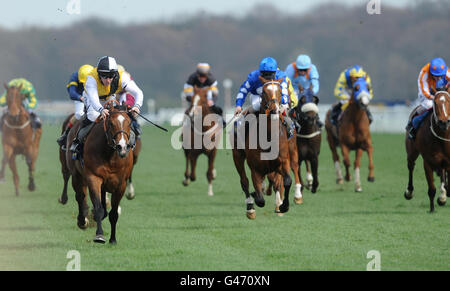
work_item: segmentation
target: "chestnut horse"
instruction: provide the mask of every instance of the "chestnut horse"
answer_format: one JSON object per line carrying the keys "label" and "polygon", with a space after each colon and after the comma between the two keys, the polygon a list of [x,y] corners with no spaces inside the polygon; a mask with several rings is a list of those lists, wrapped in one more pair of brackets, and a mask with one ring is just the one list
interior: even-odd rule
{"label": "chestnut horse", "polygon": [[[126,106],[113,106],[114,98],[104,104],[104,108],[109,109],[109,116],[103,120],[99,117],[87,137],[83,147],[83,164],[78,160],[73,160],[71,151],[66,151],[66,161],[72,176],[72,185],[75,192],[79,208],[79,213],[77,219],[78,228],[86,229],[89,223],[87,217],[88,211],[86,187],[88,188],[91,201],[93,205],[94,219],[97,225],[96,235],[93,242],[105,243],[102,226],[102,220],[108,215],[106,211],[106,192],[111,192],[111,210],[109,214],[111,229],[110,243],[116,243],[116,225],[118,218],[118,209],[120,201],[124,195],[127,183],[133,167],[133,155],[128,153],[133,148],[130,140],[131,120]],[[67,147],[69,149],[80,125],[78,121],[70,131],[68,137]]]}
{"label": "chestnut horse", "polygon": [[[254,207],[254,202],[259,207],[263,207],[265,204],[262,185],[265,176],[268,175],[269,179],[281,193],[279,198],[276,198],[276,212],[284,213],[289,210],[289,192],[292,182],[290,175],[291,168],[289,144],[287,134],[287,129],[279,120],[283,118],[280,113],[281,89],[280,83],[282,79],[270,81],[260,77],[263,86],[261,95],[262,99],[258,116],[260,120],[257,122],[256,117],[252,120],[248,120],[248,117],[256,116],[250,113],[244,119],[242,127],[245,127],[245,142],[239,139],[243,137],[240,129],[235,130],[232,150],[234,163],[240,177],[241,187],[245,194],[246,198],[246,214],[249,219],[256,219],[256,214]],[[245,159],[250,169],[252,180],[255,192],[249,193],[249,182],[245,172]],[[266,142],[262,137],[264,135],[270,139],[275,136],[268,148],[264,149],[261,144]],[[272,152],[276,148],[275,158],[269,160],[269,155],[263,158],[263,154],[267,154],[268,151]],[[267,122],[266,127],[262,126],[261,117],[266,117]],[[256,142],[249,137],[252,133],[256,138]],[[238,146],[239,140],[245,144],[244,147]],[[295,141],[295,137],[290,139]],[[275,142],[276,147],[272,146]]]}
{"label": "chestnut horse", "polygon": [[32,129],[31,120],[29,114],[23,105],[24,95],[19,93],[23,85],[16,87],[8,87],[5,83],[4,85],[7,91],[6,96],[8,109],[5,114],[2,129],[3,158],[0,173],[0,180],[4,181],[6,163],[8,163],[13,175],[16,195],[19,195],[19,179],[15,159],[16,155],[25,155],[29,175],[28,191],[35,191],[35,186],[33,174],[35,167],[35,163],[38,155],[40,139],[42,132],[42,128]]}
{"label": "chestnut horse", "polygon": [[300,182],[304,186],[301,176],[301,164],[304,160],[307,168],[307,172],[309,175],[309,168],[308,161],[310,165],[312,175],[312,179],[310,182],[307,175],[308,187],[312,193],[316,192],[319,184],[318,177],[318,166],[321,143],[321,130],[318,125],[317,122],[319,118],[317,104],[319,100],[315,95],[313,101],[306,103],[306,98],[304,97],[300,98],[299,104],[295,109],[295,116],[301,127],[300,131],[297,135],[298,158]]}
{"label": "chestnut horse", "polygon": [[[61,165],[61,170],[64,180],[64,184],[61,196],[58,198],[58,202],[64,205],[68,202],[67,190],[68,182],[71,175],[66,162],[66,152],[60,146],[59,151],[59,157]],[[135,196],[135,192],[134,187],[132,183],[132,176],[131,174],[127,182],[127,187],[125,195],[127,199],[132,200]],[[133,150],[133,169],[138,160],[138,156],[140,152],[142,144],[141,139],[137,139],[135,147]],[[72,112],[64,121],[61,130],[61,135],[67,127],[70,120],[74,115]]]}
{"label": "chestnut horse", "polygon": [[[212,180],[216,178],[216,171],[214,167],[214,162],[217,150],[217,145],[220,139],[221,127],[220,117],[212,112],[209,107],[207,96],[209,88],[199,88],[195,85],[190,107],[187,109],[185,121],[183,124],[183,147],[186,160],[186,166],[184,174],[185,178],[182,182],[184,186],[188,186],[190,182],[196,180],[196,174],[195,170],[198,157],[204,153],[208,158],[208,169],[206,175],[208,182],[208,195],[213,196]],[[189,171],[190,164],[190,173]]]}
{"label": "chestnut horse", "polygon": [[428,186],[428,193],[430,204],[430,212],[434,212],[434,197],[436,193],[436,188],[434,184],[433,171],[436,171],[440,177],[441,183],[441,194],[436,201],[441,206],[446,203],[448,187],[448,173],[450,170],[450,96],[449,92],[439,88],[434,98],[432,114],[428,114],[425,118],[422,125],[418,129],[415,140],[408,138],[408,134],[406,134],[405,142],[409,174],[408,187],[403,196],[408,200],[413,197],[413,173],[416,160],[420,154],[422,156],[426,179]]}
{"label": "chestnut horse", "polygon": [[355,150],[356,154],[354,163],[355,175],[355,192],[361,192],[362,190],[360,179],[360,163],[363,151],[367,151],[369,160],[369,169],[368,182],[374,182],[373,149],[369,126],[369,119],[366,112],[366,108],[370,101],[370,97],[368,85],[364,78],[359,78],[353,85],[351,96],[348,106],[343,112],[336,128],[331,122],[330,117],[331,109],[327,112],[325,126],[327,133],[327,138],[329,146],[332,152],[333,160],[336,168],[337,180],[338,185],[343,183],[338,153],[336,148],[340,145],[346,171],[345,180],[350,181],[351,177],[349,170],[350,165],[349,154],[350,150]]}

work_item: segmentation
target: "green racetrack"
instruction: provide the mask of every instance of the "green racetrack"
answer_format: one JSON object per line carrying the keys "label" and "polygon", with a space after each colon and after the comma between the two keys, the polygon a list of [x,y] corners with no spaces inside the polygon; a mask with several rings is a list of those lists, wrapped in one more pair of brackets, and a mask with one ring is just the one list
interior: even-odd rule
{"label": "green racetrack", "polygon": [[[402,195],[407,185],[406,157],[403,134],[372,134],[374,149],[375,183],[367,183],[367,154],[363,155],[361,173],[363,193],[355,193],[353,182],[337,185],[335,181],[335,170],[324,132],[319,167],[319,188],[316,195],[304,190],[304,205],[294,205],[292,187],[290,211],[280,218],[274,212],[274,195],[266,197],[266,207],[256,209],[256,221],[247,219],[245,213],[245,200],[232,159],[231,150],[219,150],[216,159],[217,178],[214,182],[214,197],[207,196],[206,156],[200,157],[197,167],[197,180],[185,188],[182,184],[185,164],[183,151],[173,150],[170,140],[174,127],[168,134],[152,126],[143,126],[143,146],[133,178],[136,195],[134,200],[122,199],[122,212],[117,225],[117,245],[94,244],[95,227],[81,230],[76,226],[77,206],[71,185],[68,192],[69,202],[63,206],[57,202],[63,186],[56,140],[60,132],[58,125],[45,125],[35,175],[37,190],[31,193],[25,188],[28,180],[25,161],[21,156],[17,160],[21,181],[21,196],[16,197],[9,167],[6,172],[6,182],[0,186],[0,270],[65,270],[70,260],[66,254],[71,250],[77,250],[81,255],[80,270],[365,270],[372,258],[367,253],[373,249],[380,253],[381,270],[450,270],[450,239],[449,230],[450,206],[436,207],[435,213],[430,214],[426,183],[421,158],[418,159],[415,174],[415,197],[408,202]],[[106,239],[110,234],[109,219],[105,219],[103,223]]]}

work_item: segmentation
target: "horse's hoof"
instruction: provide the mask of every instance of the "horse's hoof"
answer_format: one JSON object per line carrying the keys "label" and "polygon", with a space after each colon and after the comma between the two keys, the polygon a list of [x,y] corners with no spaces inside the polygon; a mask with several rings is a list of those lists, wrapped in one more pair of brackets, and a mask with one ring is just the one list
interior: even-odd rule
{"label": "horse's hoof", "polygon": [[190,181],[189,179],[184,179],[186,180],[183,180],[182,184],[185,186],[188,186]]}
{"label": "horse's hoof", "polygon": [[374,182],[375,181],[375,177],[368,177],[368,181],[370,182]]}
{"label": "horse's hoof", "polygon": [[217,173],[216,169],[213,169],[212,172],[212,176],[213,174],[212,179],[215,179],[217,177]]}
{"label": "horse's hoof", "polygon": [[79,228],[84,230],[85,229],[87,228],[89,224],[89,220],[86,218],[85,217],[85,221],[84,225],[82,225],[78,223],[77,224]]}
{"label": "horse's hoof", "polygon": [[256,211],[253,209],[249,210],[247,210],[246,214],[247,218],[252,220],[256,218]]}
{"label": "horse's hoof", "polygon": [[356,189],[355,187],[355,192],[360,193],[362,192],[362,188],[361,187],[357,187]]}
{"label": "horse's hoof", "polygon": [[58,200],[59,203],[63,205],[65,205],[67,203],[68,199],[66,198],[62,199],[64,198],[59,197]]}
{"label": "horse's hoof", "polygon": [[105,237],[102,235],[96,235],[96,236],[93,241],[96,243],[99,243],[104,244],[106,241]]}
{"label": "horse's hoof", "polygon": [[294,203],[299,205],[302,204],[303,204],[303,197],[298,197],[300,198],[294,197]]}
{"label": "horse's hoof", "polygon": [[114,239],[110,239],[109,242],[110,244],[115,245],[117,244],[117,241]]}
{"label": "horse's hoof", "polygon": [[345,182],[344,181],[342,178],[338,178],[337,180],[336,178],[336,183],[340,185],[341,185]]}
{"label": "horse's hoof", "polygon": [[279,217],[285,216],[283,215],[285,214],[279,211],[280,210],[275,210],[276,215]]}
{"label": "horse's hoof", "polygon": [[287,205],[283,203],[283,204],[280,205],[280,211],[281,213],[285,213],[288,212],[289,208],[289,205]]}
{"label": "horse's hoof", "polygon": [[440,206],[444,206],[446,204],[446,200],[442,201],[439,197],[437,200],[438,205]]}
{"label": "horse's hoof", "polygon": [[35,189],[35,184],[34,183],[30,183],[28,186],[28,190],[30,191],[34,191]]}
{"label": "horse's hoof", "polygon": [[408,190],[404,192],[404,196],[406,200],[411,200],[413,197],[413,195],[412,191],[411,194]]}
{"label": "horse's hoof", "polygon": [[130,184],[127,190],[128,190],[126,194],[127,195],[125,195],[128,200],[131,200],[135,198],[135,194],[133,185],[131,184]]}

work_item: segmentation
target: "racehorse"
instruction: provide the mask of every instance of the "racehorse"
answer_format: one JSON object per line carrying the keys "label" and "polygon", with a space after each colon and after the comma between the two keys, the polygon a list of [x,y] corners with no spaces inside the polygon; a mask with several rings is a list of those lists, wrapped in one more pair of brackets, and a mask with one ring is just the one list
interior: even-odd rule
{"label": "racehorse", "polygon": [[308,173],[309,168],[308,161],[310,165],[312,174],[312,180],[307,183],[312,193],[315,193],[319,184],[318,179],[318,166],[321,142],[321,130],[318,125],[317,122],[319,118],[317,105],[319,100],[315,95],[313,98],[313,102],[306,102],[306,97],[303,96],[299,101],[299,105],[294,110],[295,117],[301,126],[300,132],[297,135],[298,158],[300,182],[304,186],[301,176],[301,162],[305,161]]}
{"label": "racehorse", "polygon": [[[87,217],[88,211],[86,187],[89,189],[89,195],[93,206],[94,216],[97,226],[94,242],[105,243],[101,221],[108,215],[106,211],[106,192],[111,192],[111,210],[109,214],[111,229],[110,243],[116,243],[116,225],[118,218],[118,209],[120,201],[124,195],[127,183],[133,167],[133,155],[129,153],[133,146],[130,139],[131,125],[128,108],[124,106],[113,106],[116,100],[112,99],[104,103],[104,108],[109,109],[109,115],[104,119],[98,118],[87,137],[83,147],[83,162],[73,159],[70,151],[66,151],[66,161],[72,176],[72,186],[75,192],[79,208],[79,213],[77,219],[78,228],[86,229],[89,223]],[[67,148],[69,149],[80,125],[79,121],[71,129],[68,136]]]}
{"label": "racehorse", "polygon": [[42,132],[42,128],[33,129],[31,120],[29,114],[23,105],[24,95],[20,93],[22,86],[16,87],[8,87],[5,83],[4,86],[7,91],[6,96],[8,109],[4,117],[4,121],[2,127],[2,132],[3,158],[0,173],[0,180],[4,181],[5,167],[7,162],[13,174],[16,195],[19,195],[19,179],[15,159],[16,155],[25,155],[29,175],[28,191],[35,191],[34,173],[36,160],[38,155],[40,139]]}
{"label": "racehorse", "polygon": [[[206,155],[208,159],[208,169],[206,174],[208,182],[208,195],[213,196],[212,180],[216,178],[216,171],[214,167],[214,162],[217,150],[217,145],[220,139],[220,135],[221,131],[220,126],[219,117],[209,109],[207,96],[209,88],[199,88],[194,85],[194,93],[192,98],[190,107],[187,109],[185,121],[183,125],[183,147],[186,160],[186,166],[184,174],[185,178],[182,182],[184,186],[188,186],[190,182],[196,180],[196,165],[198,157],[202,154]],[[190,164],[190,173],[189,171]]]}
{"label": "racehorse", "polygon": [[[256,213],[254,207],[255,202],[258,207],[262,207],[266,204],[263,195],[262,182],[267,174],[270,182],[274,183],[277,190],[282,190],[279,199],[276,203],[276,212],[284,213],[289,210],[289,192],[292,182],[290,175],[290,157],[289,144],[287,134],[287,130],[279,120],[283,118],[280,113],[281,91],[281,87],[280,83],[283,79],[275,80],[267,80],[261,77],[260,80],[263,85],[261,97],[262,97],[260,108],[258,116],[263,116],[267,117],[267,128],[261,128],[261,126],[257,126],[256,118],[250,122],[250,131],[246,129],[248,124],[246,120],[242,126],[245,126],[245,145],[242,150],[238,145],[238,136],[240,136],[240,130],[234,132],[235,136],[232,150],[234,163],[240,177],[241,187],[245,194],[246,198],[246,214],[249,219],[256,219]],[[273,128],[277,131],[275,138],[272,142],[276,143],[278,150],[275,158],[271,159],[263,159],[263,155],[269,150],[261,148],[262,142],[261,136],[265,135],[271,138]],[[249,193],[249,182],[245,172],[245,159],[250,169],[252,180],[255,192]],[[256,132],[257,137],[257,141],[252,147],[249,135]],[[274,148],[272,144],[271,151]]]}
{"label": "racehorse", "polygon": [[329,146],[332,152],[333,160],[336,168],[337,180],[338,185],[343,183],[338,153],[336,148],[340,145],[346,171],[345,180],[350,181],[351,177],[349,170],[350,165],[349,154],[350,150],[355,150],[356,154],[354,163],[355,175],[355,192],[362,192],[360,177],[360,163],[363,151],[367,151],[369,160],[369,169],[368,182],[374,182],[373,149],[369,126],[370,124],[366,109],[370,101],[370,96],[367,83],[364,78],[359,78],[353,85],[351,96],[348,107],[342,112],[337,128],[330,121],[331,109],[327,112],[325,126],[327,133],[327,138]]}
{"label": "racehorse", "polygon": [[413,196],[413,173],[416,160],[420,154],[423,159],[425,174],[428,186],[428,194],[430,202],[430,212],[434,212],[434,197],[436,193],[436,188],[434,184],[433,171],[436,171],[440,177],[441,183],[441,193],[437,200],[440,207],[446,203],[448,191],[448,183],[450,167],[450,99],[449,89],[438,89],[434,97],[432,114],[428,114],[425,118],[422,125],[418,129],[415,140],[408,138],[408,134],[406,134],[405,142],[409,174],[409,179],[407,189],[403,196],[409,201]]}

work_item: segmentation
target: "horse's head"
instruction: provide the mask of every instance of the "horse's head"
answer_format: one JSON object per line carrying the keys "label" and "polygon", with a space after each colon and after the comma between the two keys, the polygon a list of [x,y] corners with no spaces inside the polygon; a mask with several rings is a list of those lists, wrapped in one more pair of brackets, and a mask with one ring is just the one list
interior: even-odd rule
{"label": "horse's head", "polygon": [[260,113],[267,114],[265,115],[271,114],[271,118],[275,120],[279,118],[281,100],[282,92],[281,84],[282,78],[277,80],[269,80],[262,78],[264,77],[259,76],[260,81],[263,85],[261,97],[262,98],[261,103],[260,109]]}
{"label": "horse's head", "polygon": [[299,101],[297,108],[298,119],[301,125],[305,125],[312,126],[317,122],[319,118],[318,114],[319,110],[317,105],[319,101],[318,97],[314,96],[312,98],[313,102],[307,102],[307,98],[306,96],[302,96]]}
{"label": "horse's head", "polygon": [[364,108],[368,106],[370,102],[371,99],[369,86],[364,77],[359,77],[353,84],[353,88],[352,97],[355,102],[360,106]]}
{"label": "horse's head", "polygon": [[15,119],[19,119],[18,118],[23,107],[23,106],[22,102],[25,97],[25,95],[20,93],[20,92],[22,88],[22,84],[17,87],[8,87],[4,82],[4,86],[7,91],[6,96],[7,103],[8,109],[8,115]]}
{"label": "horse's head", "polygon": [[194,88],[194,93],[191,102],[189,110],[189,117],[193,118],[196,114],[197,115],[201,114],[202,110],[203,107],[207,105],[209,88],[200,88],[195,85]]}
{"label": "horse's head", "polygon": [[133,145],[130,143],[131,123],[131,119],[129,115],[128,107],[125,105],[119,105],[113,107],[111,103],[109,106],[105,106],[109,111],[109,116],[105,119],[104,124],[104,129],[107,139],[107,143],[113,150],[117,151],[118,155],[122,158],[126,157]]}
{"label": "horse's head", "polygon": [[450,126],[450,96],[449,92],[444,89],[437,89],[434,99],[433,106],[433,117],[436,123],[440,129],[446,131]]}

